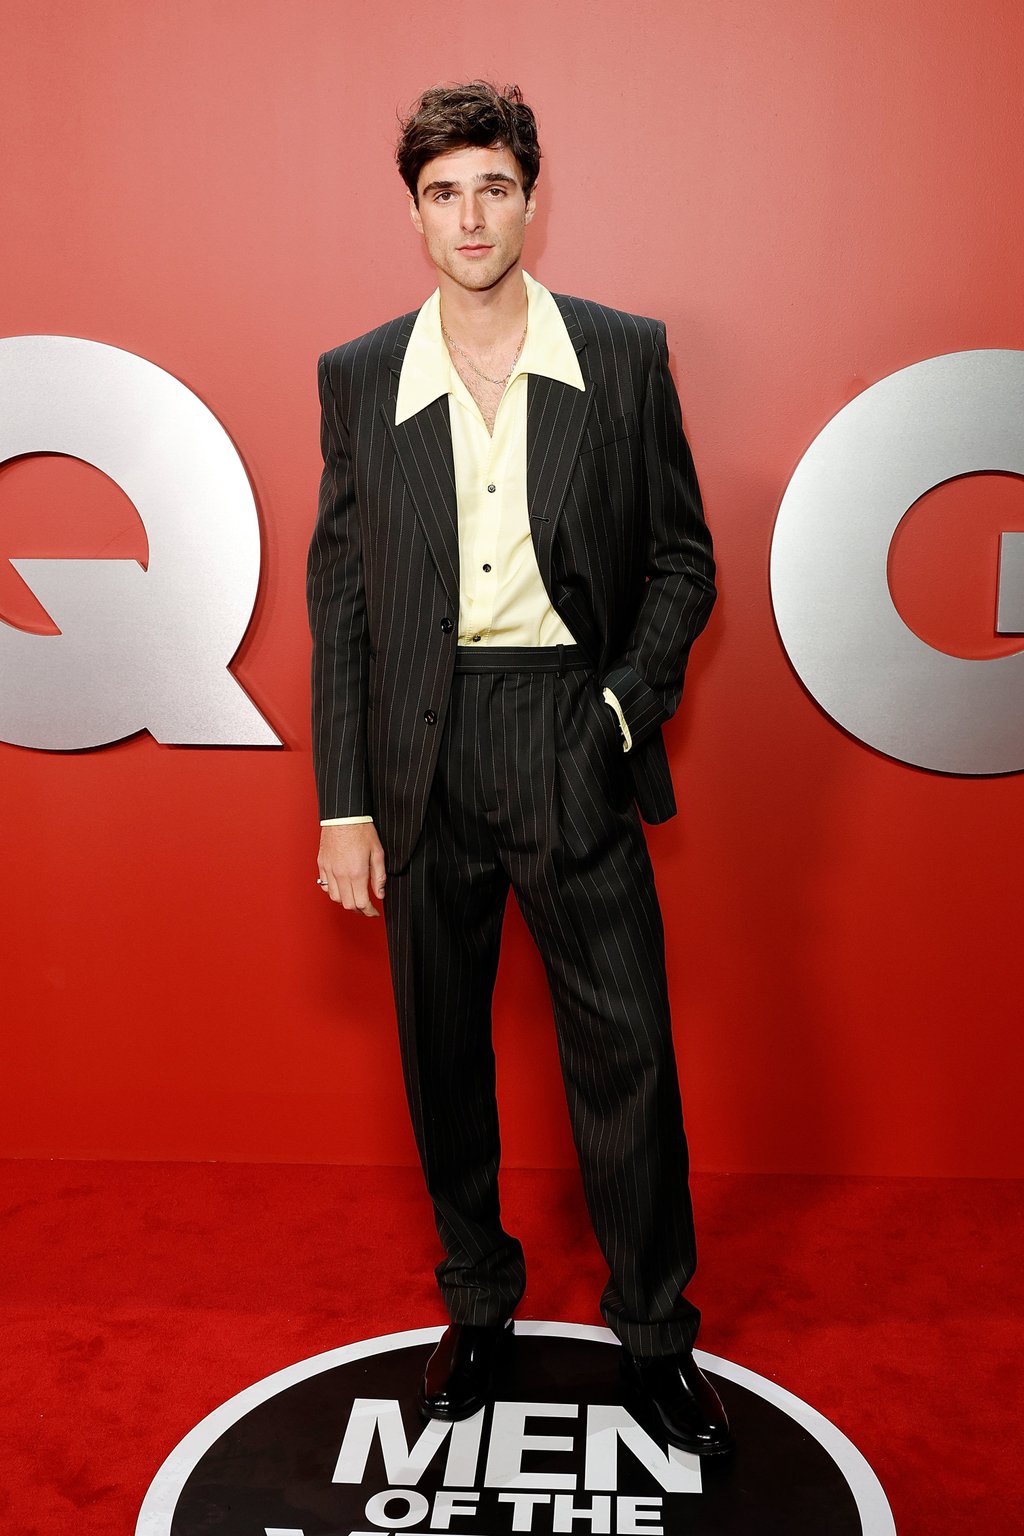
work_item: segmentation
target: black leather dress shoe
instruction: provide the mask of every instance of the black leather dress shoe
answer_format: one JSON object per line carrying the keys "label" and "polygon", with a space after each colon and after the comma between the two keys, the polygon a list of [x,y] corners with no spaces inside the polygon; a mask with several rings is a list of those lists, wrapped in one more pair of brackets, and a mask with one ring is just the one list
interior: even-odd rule
{"label": "black leather dress shoe", "polygon": [[493,1399],[495,1378],[500,1367],[507,1358],[514,1338],[514,1326],[511,1319],[504,1323],[492,1326],[451,1325],[446,1329],[428,1362],[419,1391],[418,1404],[423,1417],[444,1420],[460,1420],[468,1417]]}
{"label": "black leather dress shoe", "polygon": [[660,1357],[641,1357],[622,1351],[622,1371],[629,1395],[640,1416],[662,1432],[673,1445],[699,1456],[725,1455],[735,1447],[726,1412],[715,1389],[699,1369],[690,1352]]}

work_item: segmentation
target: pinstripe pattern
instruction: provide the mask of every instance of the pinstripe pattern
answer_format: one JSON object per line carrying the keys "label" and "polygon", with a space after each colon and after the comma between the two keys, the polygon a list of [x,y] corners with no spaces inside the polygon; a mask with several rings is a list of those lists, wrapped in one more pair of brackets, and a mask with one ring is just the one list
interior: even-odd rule
{"label": "pinstripe pattern", "polygon": [[[392,874],[405,866],[421,827],[450,695],[459,598],[457,512],[447,397],[395,427],[393,410],[402,359],[415,311],[322,356],[319,366],[324,462],[318,518],[309,557],[308,594],[313,639],[314,754],[321,818],[373,814]],[[537,375],[529,379],[527,480],[532,532],[541,575],[554,607],[594,658],[599,678],[620,700],[633,740],[627,767],[639,810],[647,822],[666,820],[676,809],[661,727],[678,705],[689,646],[706,622],[714,599],[714,566],[696,478],[669,372],[663,324],[555,294],[584,374],[585,393]]]}
{"label": "pinstripe pattern", "polygon": [[[540,578],[589,665],[563,672],[517,670],[497,647],[469,648],[472,669],[456,666],[459,595],[457,504],[447,397],[394,425],[397,382],[414,312],[321,357],[319,367],[324,473],[307,577],[313,648],[314,750],[321,818],[372,814],[384,845],[389,879],[384,909],[406,1084],[414,1129],[446,1256],[437,1273],[453,1321],[488,1324],[509,1316],[525,1284],[522,1250],[501,1225],[497,1180],[500,1151],[489,1018],[503,913],[511,887],[546,965],[571,1120],[592,1220],[611,1272],[601,1311],[626,1346],[640,1355],[673,1352],[693,1344],[699,1315],[681,1293],[695,1265],[686,1150],[671,1038],[662,923],[641,820],[662,821],[676,810],[661,728],[678,705],[688,650],[714,603],[714,562],[660,323],[555,294],[583,372],[585,392],[532,374],[527,407],[527,498]],[[627,755],[602,687],[617,695],[634,743]]]}
{"label": "pinstripe pattern", "polygon": [[436,1271],[451,1319],[463,1323],[495,1323],[510,1315],[526,1283],[522,1249],[501,1225],[497,1179],[500,1152],[489,1019],[503,914],[510,885],[544,961],[551,993],[568,1106],[592,1221],[610,1270],[601,1312],[629,1349],[644,1354],[670,1353],[693,1344],[699,1314],[680,1294],[695,1266],[686,1149],[672,1047],[661,918],[644,834],[627,785],[617,727],[597,689],[593,671],[500,671],[506,649],[493,656],[473,648],[470,672],[457,671],[423,833],[404,872],[390,879],[384,907],[407,1090],[415,1133],[446,1257]]}

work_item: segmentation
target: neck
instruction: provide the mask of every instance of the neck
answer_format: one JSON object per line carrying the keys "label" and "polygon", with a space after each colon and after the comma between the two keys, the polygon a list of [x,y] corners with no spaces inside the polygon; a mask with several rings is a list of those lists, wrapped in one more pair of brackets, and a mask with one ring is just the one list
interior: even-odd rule
{"label": "neck", "polygon": [[439,273],[441,309],[445,325],[449,332],[468,345],[484,347],[494,344],[495,339],[510,333],[521,331],[526,322],[528,300],[520,266],[518,262],[492,287],[481,291],[467,290],[451,280],[445,273]]}

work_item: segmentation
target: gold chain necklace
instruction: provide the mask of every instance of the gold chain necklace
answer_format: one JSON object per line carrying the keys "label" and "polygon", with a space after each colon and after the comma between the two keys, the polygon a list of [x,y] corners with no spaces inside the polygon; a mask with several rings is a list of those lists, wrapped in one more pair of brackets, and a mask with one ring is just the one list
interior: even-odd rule
{"label": "gold chain necklace", "polygon": [[442,333],[448,345],[453,348],[465,358],[469,365],[478,376],[488,382],[498,385],[506,385],[519,359],[526,339],[527,327],[525,327],[508,371],[504,377],[494,378],[484,373],[476,364],[470,354],[453,339],[441,320]]}

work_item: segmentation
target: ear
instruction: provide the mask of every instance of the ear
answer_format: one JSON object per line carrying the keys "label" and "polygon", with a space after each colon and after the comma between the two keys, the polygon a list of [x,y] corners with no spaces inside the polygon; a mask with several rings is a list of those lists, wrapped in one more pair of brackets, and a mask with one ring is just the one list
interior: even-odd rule
{"label": "ear", "polygon": [[407,192],[409,212],[412,224],[419,234],[423,235],[423,224],[417,204],[411,193]]}
{"label": "ear", "polygon": [[529,198],[526,203],[525,212],[525,223],[529,223],[532,219],[536,210],[535,189],[532,190]]}

